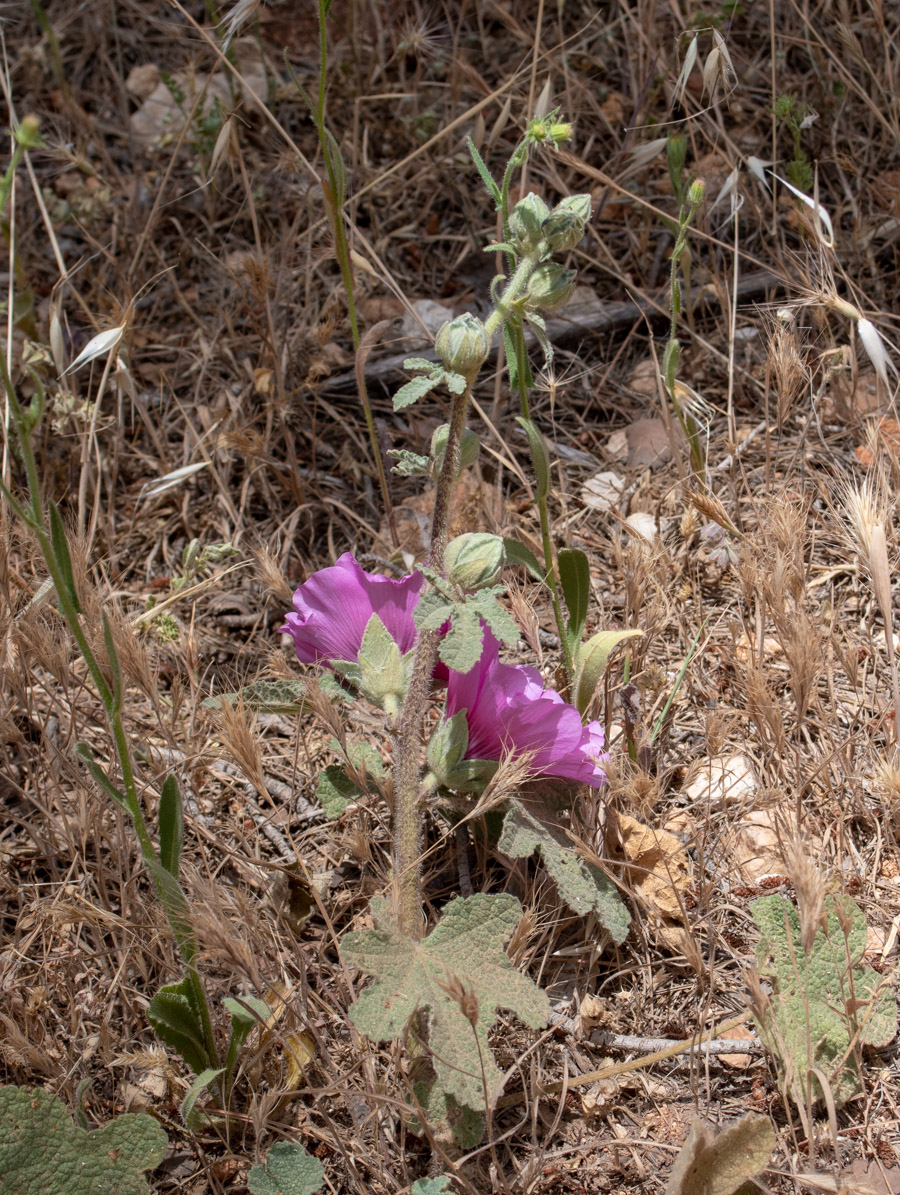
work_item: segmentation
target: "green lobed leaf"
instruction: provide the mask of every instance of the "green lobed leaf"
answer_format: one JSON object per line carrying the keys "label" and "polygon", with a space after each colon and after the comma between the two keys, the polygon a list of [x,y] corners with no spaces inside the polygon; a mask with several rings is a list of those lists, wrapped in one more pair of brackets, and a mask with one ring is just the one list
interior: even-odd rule
{"label": "green lobed leaf", "polygon": [[766,1013],[758,1024],[761,1039],[778,1061],[783,1089],[796,1100],[814,1101],[825,1097],[815,1069],[823,1073],[838,1108],[862,1089],[858,1052],[859,1045],[885,1046],[897,1031],[897,1006],[891,991],[878,974],[863,964],[868,932],[864,914],[847,895],[830,895],[825,898],[826,925],[818,928],[809,953],[804,953],[799,912],[783,896],[776,894],[756,900],[749,909],[762,934],[757,949],[757,970],[770,979],[773,989]]}
{"label": "green lobed leaf", "polygon": [[539,849],[544,866],[556,884],[560,896],[572,911],[583,916],[593,912],[617,945],[623,943],[629,931],[631,918],[614,885],[601,869],[579,857],[569,844],[564,831],[560,826],[545,823],[517,800],[511,798],[497,849],[513,858],[526,858]]}
{"label": "green lobed leaf", "polygon": [[521,631],[515,620],[506,607],[498,600],[498,596],[506,591],[504,586],[494,586],[470,595],[467,599],[467,605],[477,613],[488,625],[496,637],[507,646],[514,646],[520,637]]}
{"label": "green lobed leaf", "polygon": [[202,703],[206,709],[220,710],[225,702],[231,705],[241,704],[247,709],[258,712],[277,713],[288,715],[305,713],[306,707],[304,701],[306,689],[306,681],[293,679],[283,680],[261,680],[253,682],[234,692],[205,698]]}
{"label": "green lobed leaf", "polygon": [[391,468],[391,472],[399,476],[421,476],[428,475],[431,465],[431,458],[405,449],[390,449],[387,454],[398,462]]}
{"label": "green lobed leaf", "polygon": [[402,700],[408,686],[414,652],[409,652],[404,658],[398,645],[378,615],[373,613],[366,627],[358,654],[359,680],[360,692],[370,701],[382,708],[388,708],[389,701],[396,703]]}
{"label": "green lobed leaf", "polygon": [[47,1091],[9,1086],[0,1088],[0,1195],[147,1195],[148,1187],[142,1172],[159,1166],[168,1148],[167,1134],[152,1116],[145,1114],[124,1114],[100,1128],[88,1131],[74,1124],[60,1099]]}
{"label": "green lobed leaf", "polygon": [[164,986],[150,1001],[147,1012],[148,1021],[156,1034],[167,1045],[176,1051],[195,1074],[199,1074],[208,1067],[209,1060],[205,1046],[202,1023],[193,1001],[193,994],[188,976],[184,976],[178,983]]}
{"label": "green lobed leaf", "polygon": [[509,567],[524,567],[529,574],[534,580],[541,582],[546,581],[546,571],[540,564],[533,552],[524,544],[514,538],[504,537],[504,543],[506,555],[506,562]]}
{"label": "green lobed leaf", "polygon": [[429,374],[412,379],[403,385],[393,396],[393,410],[398,411],[413,404],[429,393],[440,384],[442,378]]}
{"label": "green lobed leaf", "polygon": [[558,551],[559,579],[569,616],[566,628],[570,649],[573,653],[580,643],[587,616],[591,594],[589,562],[585,553],[579,549],[565,548]]}
{"label": "green lobed leaf", "polygon": [[333,819],[339,818],[343,813],[347,805],[357,800],[364,795],[363,791],[349,778],[341,765],[333,764],[325,767],[319,775],[316,791],[316,797],[326,816]]}
{"label": "green lobed leaf", "polygon": [[644,632],[638,629],[630,629],[619,631],[601,631],[579,646],[575,654],[576,675],[575,692],[575,707],[584,715],[605,673],[609,657],[614,649],[621,643],[636,636],[642,636]]}
{"label": "green lobed leaf", "polygon": [[469,673],[481,658],[483,647],[483,631],[478,613],[467,603],[458,603],[452,607],[450,628],[440,641],[438,648],[438,654],[443,663],[449,668],[460,673]]}
{"label": "green lobed leaf", "polygon": [[158,817],[160,848],[160,864],[177,880],[179,872],[183,841],[184,820],[182,799],[177,779],[171,772],[166,777],[162,787],[158,812]]}
{"label": "green lobed leaf", "polygon": [[[373,900],[371,909],[378,928],[346,934],[339,949],[343,960],[375,976],[375,981],[350,1008],[350,1018],[359,1030],[374,1040],[383,1041],[403,1036],[414,1013],[423,1013],[427,1020],[427,1037],[438,1086],[459,1103],[474,1108],[484,1107],[485,1085],[490,1102],[495,1098],[502,1078],[491,1055],[487,1035],[500,1007],[508,1009],[533,1028],[544,1024],[550,1012],[547,994],[514,969],[503,947],[517,927],[523,910],[513,896],[479,894],[468,898],[457,897],[448,903],[436,928],[421,942],[402,937],[393,926],[387,901]],[[477,1000],[478,1015],[473,1026],[446,988],[454,978]]]}
{"label": "green lobed leaf", "polygon": [[252,1195],[312,1195],[320,1189],[324,1181],[324,1172],[321,1163],[300,1145],[287,1142],[278,1142],[269,1149],[265,1164],[252,1167],[248,1173],[247,1184]]}
{"label": "green lobed leaf", "polygon": [[449,370],[445,370],[443,376],[443,380],[451,394],[456,395],[461,395],[466,389],[468,384],[464,375]]}
{"label": "green lobed leaf", "polygon": [[546,448],[543,438],[531,420],[518,416],[517,421],[525,430],[531,453],[536,482],[536,498],[538,502],[543,501],[549,493],[550,487],[550,467]]}
{"label": "green lobed leaf", "polygon": [[675,1160],[666,1189],[666,1195],[731,1195],[768,1165],[776,1140],[775,1133],[768,1118],[750,1113],[718,1134],[702,1120],[695,1119],[685,1144]]}
{"label": "green lobed leaf", "polygon": [[414,619],[417,629],[421,631],[438,630],[450,617],[456,602],[451,601],[437,588],[430,588],[421,596],[414,611]]}

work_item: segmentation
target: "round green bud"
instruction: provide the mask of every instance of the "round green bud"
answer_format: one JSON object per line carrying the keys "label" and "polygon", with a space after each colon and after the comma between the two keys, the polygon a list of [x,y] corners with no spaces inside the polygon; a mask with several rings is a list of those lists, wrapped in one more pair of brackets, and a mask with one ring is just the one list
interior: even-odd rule
{"label": "round green bud", "polygon": [[536,194],[531,192],[516,204],[509,217],[510,235],[517,248],[527,253],[538,245],[543,236],[542,227],[550,212],[549,206]]}
{"label": "round green bud", "polygon": [[[465,428],[460,439],[457,478],[464,469],[475,464],[480,450],[480,441],[478,435],[470,429]],[[433,434],[430,448],[432,476],[436,479],[442,470],[450,428],[448,423],[438,427]]]}
{"label": "round green bud", "polygon": [[525,294],[526,307],[543,311],[553,311],[565,305],[571,297],[574,290],[577,275],[575,270],[567,269],[555,262],[546,262],[535,269],[529,279]]}
{"label": "round green bud", "polygon": [[37,148],[41,143],[39,134],[40,122],[38,117],[33,114],[27,114],[14,131],[15,141],[25,149]]}
{"label": "round green bud", "polygon": [[487,356],[490,348],[484,325],[477,317],[467,312],[446,323],[438,330],[435,340],[435,349],[444,367],[449,370],[462,375],[470,381],[474,378]]}
{"label": "round green bud", "polygon": [[560,202],[547,217],[542,226],[542,235],[547,242],[551,252],[560,252],[569,250],[575,247],[583,237],[586,225],[591,215],[591,197],[588,193],[568,197]]}
{"label": "round green bud", "polygon": [[688,194],[688,202],[692,208],[698,208],[703,201],[706,185],[704,180],[697,178],[691,184]]}
{"label": "round green bud", "polygon": [[445,550],[445,566],[448,579],[465,590],[473,590],[496,584],[505,563],[505,547],[502,537],[486,533],[465,533],[452,540]]}

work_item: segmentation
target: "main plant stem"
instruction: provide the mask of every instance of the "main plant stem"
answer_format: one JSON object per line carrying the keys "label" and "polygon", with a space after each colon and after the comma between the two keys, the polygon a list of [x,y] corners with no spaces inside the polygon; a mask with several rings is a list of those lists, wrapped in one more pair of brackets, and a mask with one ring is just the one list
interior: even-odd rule
{"label": "main plant stem", "polygon": [[[394,907],[400,933],[417,941],[422,935],[420,876],[421,806],[424,794],[420,774],[420,756],[424,722],[437,654],[438,636],[433,632],[422,632],[418,640],[411,679],[399,718],[395,752],[392,862]],[[467,413],[474,375],[467,379],[467,388],[461,395],[452,397],[449,430],[442,469],[437,482],[428,566],[437,573],[442,573],[449,523],[451,493],[458,469],[459,448]],[[532,272],[541,259],[540,250],[521,260],[484,326],[489,343],[514,312],[513,303],[522,296]]]}
{"label": "main plant stem", "polygon": [[[394,777],[393,881],[395,909],[401,934],[416,941],[422,937],[420,878],[421,785],[419,758],[423,727],[437,654],[438,636],[436,632],[423,632],[419,638],[410,682],[399,719]],[[463,394],[452,399],[450,423],[443,464],[437,483],[428,566],[435,571],[441,573],[449,526],[450,499],[458,468],[459,446],[465,422],[471,390],[468,386]]]}

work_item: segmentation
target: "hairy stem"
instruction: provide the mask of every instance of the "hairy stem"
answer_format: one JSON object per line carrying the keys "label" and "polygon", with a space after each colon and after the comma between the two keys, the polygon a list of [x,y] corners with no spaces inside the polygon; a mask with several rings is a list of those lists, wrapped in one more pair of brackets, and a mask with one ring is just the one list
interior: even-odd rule
{"label": "hairy stem", "polygon": [[[424,632],[419,636],[411,679],[399,719],[394,776],[394,820],[392,852],[395,911],[400,933],[417,941],[422,935],[420,864],[421,801],[425,791],[420,780],[420,758],[424,719],[437,654],[438,638],[436,632]],[[450,499],[457,472],[460,440],[464,429],[470,394],[469,387],[463,394],[453,398],[450,424],[443,465],[437,484],[428,565],[436,571],[442,572],[449,523]]]}

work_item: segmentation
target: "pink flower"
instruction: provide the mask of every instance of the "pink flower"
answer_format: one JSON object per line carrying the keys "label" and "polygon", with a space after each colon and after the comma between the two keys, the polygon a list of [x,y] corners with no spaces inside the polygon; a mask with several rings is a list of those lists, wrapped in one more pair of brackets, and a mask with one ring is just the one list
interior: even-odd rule
{"label": "pink flower", "polygon": [[288,613],[280,630],[293,636],[298,659],[302,662],[328,665],[334,660],[353,661],[357,659],[365,630],[373,614],[378,615],[404,655],[414,646],[417,634],[413,616],[424,580],[420,573],[412,573],[399,580],[365,572],[350,553],[344,553],[333,566],[317,571],[295,591],[293,602],[296,611]]}
{"label": "pink flower", "polygon": [[466,675],[450,670],[445,714],[448,718],[465,709],[469,733],[466,758],[498,761],[507,753],[533,752],[533,772],[568,778],[598,789],[606,780],[602,765],[607,758],[603,728],[596,720],[584,726],[577,710],[562,699],[554,690],[544,689],[539,672],[534,668],[504,664],[499,661],[499,643],[486,627],[482,655],[478,664]]}

